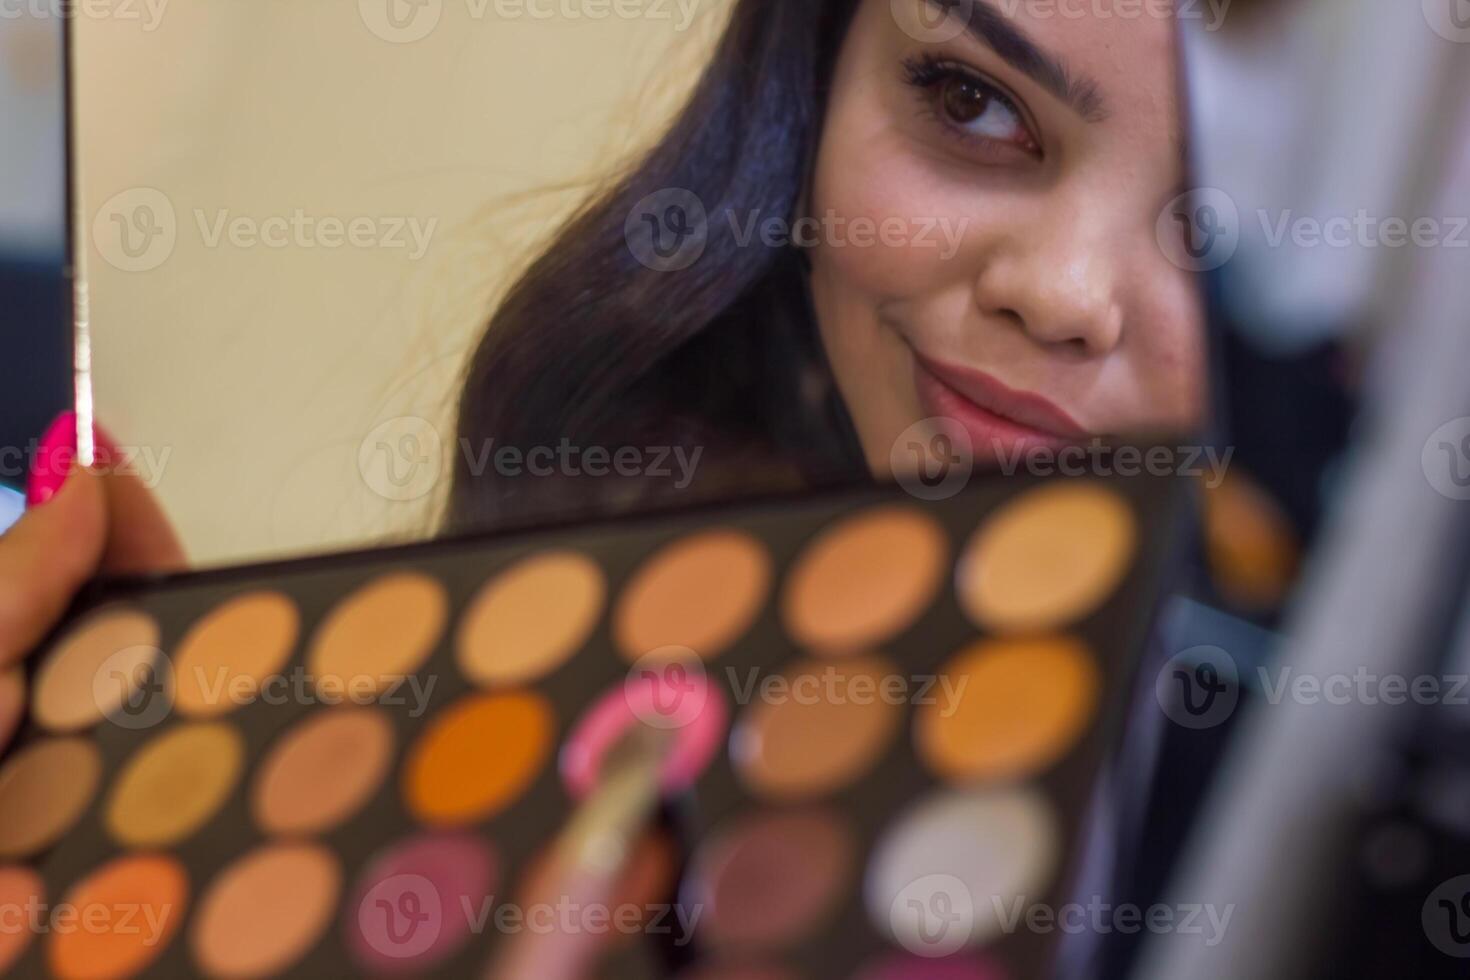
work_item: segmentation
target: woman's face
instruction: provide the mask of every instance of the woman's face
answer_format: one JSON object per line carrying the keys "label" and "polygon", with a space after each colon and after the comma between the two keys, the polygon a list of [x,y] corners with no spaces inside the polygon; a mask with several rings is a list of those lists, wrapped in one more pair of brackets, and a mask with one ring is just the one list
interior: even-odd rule
{"label": "woman's face", "polygon": [[945,20],[939,0],[862,0],[839,57],[807,208],[818,242],[811,250],[813,296],[823,342],[872,469],[885,473],[896,441],[916,421],[949,417],[968,433],[977,461],[994,461],[1088,437],[1186,428],[1198,422],[1203,402],[1203,328],[1193,277],[1170,262],[1156,240],[1156,220],[1184,182],[1182,122],[1177,102],[1175,22],[1149,13],[1158,4],[1042,4],[1019,0],[960,0]]}

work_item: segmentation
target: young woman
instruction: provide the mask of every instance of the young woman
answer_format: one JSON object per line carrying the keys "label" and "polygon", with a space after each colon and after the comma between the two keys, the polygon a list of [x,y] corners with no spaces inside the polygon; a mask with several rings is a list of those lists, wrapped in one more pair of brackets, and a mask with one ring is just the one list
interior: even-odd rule
{"label": "young woman", "polygon": [[[964,431],[980,463],[1083,437],[1187,427],[1201,407],[1203,335],[1192,276],[1168,260],[1156,237],[1157,218],[1182,189],[1185,172],[1174,18],[1157,4],[1077,5],[1007,0],[735,0],[728,27],[682,112],[647,155],[560,231],[494,315],[467,373],[458,415],[464,452],[451,501],[451,522],[463,526],[630,506],[885,472],[899,436],[922,419],[948,417]],[[462,462],[491,444],[529,453],[539,447],[670,448],[698,464],[691,483],[626,472],[601,479],[563,471],[556,479],[477,477]]]}

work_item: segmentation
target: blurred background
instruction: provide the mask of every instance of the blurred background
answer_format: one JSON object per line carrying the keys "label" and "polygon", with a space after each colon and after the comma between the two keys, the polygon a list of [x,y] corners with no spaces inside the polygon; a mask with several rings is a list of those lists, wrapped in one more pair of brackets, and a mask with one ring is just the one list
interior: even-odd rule
{"label": "blurred background", "polygon": [[[1235,909],[1225,942],[1207,949],[1184,935],[1116,937],[1099,952],[1101,976],[1179,977],[1463,977],[1470,950],[1470,707],[1459,685],[1470,668],[1470,3],[1461,0],[1234,0],[1183,17],[1201,202],[1196,218],[1217,341],[1218,448],[1234,452],[1227,481],[1206,493],[1201,558],[1168,607],[1158,658],[1141,680],[1146,705],[1120,773],[1138,831],[1121,856],[1123,894],[1142,905],[1165,896]],[[90,216],[125,233],[91,238],[99,413],[120,442],[190,461],[155,473],[166,506],[204,564],[417,533],[430,522],[433,498],[370,476],[374,440],[425,439],[449,418],[444,396],[465,344],[519,260],[598,175],[659,125],[720,22],[722,3],[695,4],[692,19],[576,21],[502,23],[444,3],[433,26],[373,19],[371,6],[173,2],[156,17],[79,21],[80,118]],[[0,446],[25,447],[70,399],[68,324],[61,271],[64,173],[59,20],[41,4],[0,16]],[[404,248],[207,248],[213,230],[300,207],[313,215],[402,217]],[[1152,685],[1179,672],[1223,683],[1225,710],[1199,718]],[[1385,696],[1385,683],[1435,682],[1424,698]],[[23,485],[22,451],[0,460],[0,481]],[[303,433],[288,455],[269,443],[277,432]],[[189,474],[229,475],[202,494]],[[1319,692],[1282,695],[1301,676]],[[1320,693],[1345,677],[1345,700]]]}

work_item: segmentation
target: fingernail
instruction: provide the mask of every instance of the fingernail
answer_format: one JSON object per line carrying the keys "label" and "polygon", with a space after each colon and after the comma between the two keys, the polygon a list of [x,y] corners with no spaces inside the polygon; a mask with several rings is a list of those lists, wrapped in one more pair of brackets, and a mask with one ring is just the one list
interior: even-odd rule
{"label": "fingernail", "polygon": [[[37,506],[50,500],[62,487],[78,455],[77,438],[77,417],[74,411],[68,410],[57,416],[48,427],[39,442],[31,461],[27,486],[27,505]],[[94,467],[103,468],[111,466],[120,454],[117,447],[108,435],[98,426],[94,425]]]}
{"label": "fingernail", "polygon": [[77,449],[75,412],[68,410],[57,416],[45,431],[32,457],[28,476],[26,500],[29,506],[39,506],[49,501],[60,490],[76,457]]}

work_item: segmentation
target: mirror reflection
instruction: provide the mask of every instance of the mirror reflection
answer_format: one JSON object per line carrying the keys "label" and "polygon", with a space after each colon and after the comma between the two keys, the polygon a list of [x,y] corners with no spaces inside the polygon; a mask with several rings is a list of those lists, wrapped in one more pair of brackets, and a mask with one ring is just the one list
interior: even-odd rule
{"label": "mirror reflection", "polygon": [[1182,203],[1188,180],[1175,17],[1058,16],[1043,5],[846,0],[791,4],[746,0],[561,4],[364,0],[351,8],[176,6],[151,22],[82,18],[72,25],[79,244],[86,248],[96,417],[157,495],[197,566],[336,549],[455,531],[648,508],[907,473],[938,480],[952,466],[1016,468],[1093,440],[1187,430],[1200,422],[1205,396],[1199,233]]}

